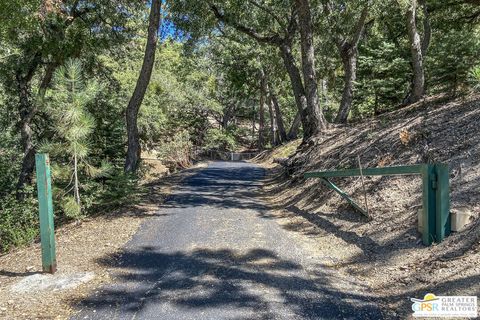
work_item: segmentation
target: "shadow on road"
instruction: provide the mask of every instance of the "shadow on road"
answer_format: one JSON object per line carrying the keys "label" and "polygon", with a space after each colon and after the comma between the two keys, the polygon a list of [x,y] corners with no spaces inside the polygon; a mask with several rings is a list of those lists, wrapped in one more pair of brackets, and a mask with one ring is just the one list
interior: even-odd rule
{"label": "shadow on road", "polygon": [[[120,272],[117,278],[118,285],[107,287],[99,293],[79,302],[81,308],[93,309],[98,314],[118,308],[116,312],[124,315],[141,313],[144,308],[167,303],[176,309],[199,312],[204,310],[228,307],[249,314],[247,318],[251,319],[251,313],[255,314],[255,319],[267,319],[274,318],[271,302],[277,300],[278,306],[287,305],[297,316],[307,319],[336,319],[355,315],[355,319],[379,319],[378,310],[369,303],[369,297],[353,293],[340,292],[333,289],[330,282],[334,279],[334,275],[318,274],[314,278],[299,275],[302,266],[294,262],[280,259],[272,251],[257,249],[251,250],[245,254],[239,254],[231,250],[215,250],[201,249],[188,253],[184,252],[164,253],[157,251],[153,248],[146,247],[139,250],[124,252],[120,257],[114,256],[102,259],[101,263]],[[272,300],[272,295],[278,296]]]}
{"label": "shadow on road", "polygon": [[[284,239],[286,235],[267,217],[268,208],[255,196],[265,171],[250,163],[221,163],[217,162],[184,181],[162,207],[161,212],[169,214],[164,219],[152,220],[137,235],[120,255],[102,258],[98,263],[111,270],[116,281],[83,300],[73,302],[76,309],[84,309],[74,319],[130,318],[145,319],[334,319],[340,318],[379,319],[381,315],[371,297],[361,285],[320,265],[321,261],[305,263],[308,257],[303,253],[296,254],[296,244]],[[225,227],[224,222],[233,220],[243,222],[230,225],[226,233],[231,241],[220,244],[212,234]],[[256,225],[263,225],[265,243],[261,245],[249,240]],[[250,242],[247,246],[238,241]]]}
{"label": "shadow on road", "polygon": [[236,163],[237,166],[229,167],[210,167],[196,175],[187,179],[184,184],[176,187],[176,193],[169,197],[163,207],[168,208],[186,208],[199,207],[207,205],[221,209],[230,209],[228,208],[243,209],[264,210],[267,208],[255,198],[258,188],[261,184],[259,180],[264,177],[264,171],[263,169],[247,163]]}

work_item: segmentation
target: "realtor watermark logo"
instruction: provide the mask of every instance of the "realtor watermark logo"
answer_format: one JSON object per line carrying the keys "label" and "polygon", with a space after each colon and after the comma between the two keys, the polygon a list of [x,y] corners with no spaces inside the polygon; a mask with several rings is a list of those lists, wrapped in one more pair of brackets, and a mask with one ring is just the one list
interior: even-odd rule
{"label": "realtor watermark logo", "polygon": [[419,299],[411,298],[412,303],[413,317],[468,317],[475,318],[478,316],[477,303],[477,296],[437,296],[431,293],[427,293],[423,299]]}

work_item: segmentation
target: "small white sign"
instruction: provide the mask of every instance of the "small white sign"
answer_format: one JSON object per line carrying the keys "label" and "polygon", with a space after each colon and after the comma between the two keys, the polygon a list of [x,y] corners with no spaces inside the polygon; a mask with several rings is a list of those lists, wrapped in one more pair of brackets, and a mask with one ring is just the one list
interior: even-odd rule
{"label": "small white sign", "polygon": [[413,315],[415,317],[461,317],[474,318],[478,317],[477,296],[437,296],[431,293],[427,293],[423,299],[419,299],[411,298]]}

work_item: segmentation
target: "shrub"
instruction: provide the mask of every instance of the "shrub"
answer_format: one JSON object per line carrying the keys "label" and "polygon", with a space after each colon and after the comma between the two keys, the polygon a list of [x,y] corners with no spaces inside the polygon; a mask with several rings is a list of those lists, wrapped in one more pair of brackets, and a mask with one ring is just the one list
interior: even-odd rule
{"label": "shrub", "polygon": [[189,167],[191,164],[192,144],[189,133],[186,131],[181,131],[174,135],[173,139],[169,142],[163,144],[160,148],[159,154],[159,158],[164,162],[165,166],[169,168],[170,171],[174,171],[180,168],[180,169]]}
{"label": "shrub", "polygon": [[130,174],[125,174],[121,168],[118,168],[116,172],[115,172],[106,179],[101,190],[101,196],[98,197],[98,192],[96,201],[98,204],[95,208],[101,207],[114,208],[119,207],[125,204],[130,204],[135,203],[139,200],[142,193],[144,191],[139,185],[137,176]]}
{"label": "shrub", "polygon": [[235,150],[237,146],[235,137],[231,130],[224,130],[216,128],[212,128],[207,131],[205,142],[205,149],[214,149],[224,151],[231,151]]}
{"label": "shrub", "polygon": [[8,134],[8,132],[0,132],[0,202],[2,197],[7,195],[11,192],[15,190],[15,186],[17,182],[18,178],[18,173],[20,170],[20,161],[17,161],[17,159],[21,158],[21,153],[15,148],[18,143],[15,138]]}
{"label": "shrub", "polygon": [[4,252],[13,247],[20,246],[30,243],[39,235],[38,205],[31,188],[25,189],[25,199],[21,202],[16,200],[14,193],[12,193],[4,197],[0,203],[0,252]]}
{"label": "shrub", "polygon": [[473,67],[469,74],[469,82],[472,89],[477,92],[480,92],[480,66]]}

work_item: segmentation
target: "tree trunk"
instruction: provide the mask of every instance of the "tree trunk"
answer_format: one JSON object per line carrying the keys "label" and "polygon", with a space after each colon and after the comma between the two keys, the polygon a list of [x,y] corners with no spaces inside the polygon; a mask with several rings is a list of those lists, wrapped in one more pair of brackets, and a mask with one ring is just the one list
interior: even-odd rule
{"label": "tree trunk", "polygon": [[38,92],[40,103],[43,103],[43,99],[45,98],[46,92],[52,81],[55,70],[59,67],[60,63],[56,62],[51,62],[46,66],[45,73],[39,88],[39,94]]}
{"label": "tree trunk", "polygon": [[224,114],[222,120],[222,127],[225,131],[228,127],[228,123],[229,124],[235,112],[235,105],[231,104],[229,105],[228,105],[224,111]]}
{"label": "tree trunk", "polygon": [[74,154],[74,198],[80,210],[81,206],[81,202],[79,188],[78,168],[78,161],[76,148],[75,147]]}
{"label": "tree trunk", "polygon": [[326,122],[319,104],[317,83],[315,67],[315,57],[313,39],[312,21],[309,0],[296,0],[296,4],[298,11],[298,15],[301,43],[302,68],[307,105],[306,115],[307,119],[306,123],[304,125],[304,135],[311,138],[322,130],[326,128]]}
{"label": "tree trunk", "polygon": [[[303,83],[300,72],[295,63],[295,59],[291,51],[291,47],[287,44],[283,44],[280,48],[283,62],[289,76],[298,112],[296,117],[294,123],[297,127],[294,131],[295,137],[298,135],[298,127],[301,123],[305,127],[312,127],[309,123],[309,119],[306,114],[307,105],[307,101],[304,88]],[[309,139],[310,137],[304,133],[304,139]],[[289,139],[291,137],[289,133]]]}
{"label": "tree trunk", "polygon": [[264,133],[265,125],[264,120],[265,122],[265,105],[267,101],[268,87],[266,80],[266,76],[263,70],[260,70],[260,94],[259,117],[259,123],[258,138],[258,142],[257,146],[259,150],[260,150],[264,149],[265,145],[265,138]]}
{"label": "tree trunk", "polygon": [[324,111],[329,109],[330,106],[328,98],[328,83],[326,79],[322,79],[321,81],[322,85],[322,95],[323,99]]}
{"label": "tree trunk", "polygon": [[354,86],[356,79],[357,53],[356,48],[354,53],[349,50],[341,51],[341,55],[344,71],[344,85],[342,97],[338,113],[336,117],[335,122],[340,123],[346,123],[352,105],[354,93]]}
{"label": "tree trunk", "polygon": [[35,105],[32,101],[30,83],[38,67],[40,60],[40,55],[38,53],[31,59],[30,66],[24,75],[23,70],[17,70],[15,78],[16,82],[16,87],[19,97],[19,110],[18,108],[20,119],[19,126],[21,141],[23,152],[22,164],[16,187],[16,198],[21,201],[24,197],[23,189],[26,184],[30,184],[35,165],[35,150],[33,142],[33,131],[31,127],[31,123],[36,111]]}
{"label": "tree trunk", "polygon": [[408,103],[413,103],[419,101],[423,96],[425,92],[425,79],[423,62],[422,49],[422,45],[416,24],[416,18],[417,0],[411,0],[411,3],[407,11],[406,18],[407,16],[407,27],[410,45],[412,60],[413,78],[411,91],[410,95],[407,100]]}
{"label": "tree trunk", "polygon": [[259,122],[258,137],[257,148],[260,150],[264,149],[265,145],[265,141],[264,132],[265,129],[264,124],[264,112],[265,112],[264,108],[265,104],[265,100],[263,99],[262,98],[260,103],[259,110]]}
{"label": "tree trunk", "polygon": [[256,114],[255,105],[253,105],[253,109],[252,122],[252,135],[251,139],[252,143],[251,142],[253,148],[255,140],[256,123]]}
{"label": "tree trunk", "polygon": [[133,94],[129,102],[126,112],[126,119],[128,139],[128,144],[125,165],[125,172],[135,172],[139,166],[141,151],[137,121],[139,110],[144,98],[145,93],[149,84],[154,64],[156,50],[158,39],[158,31],[160,26],[161,14],[161,8],[162,0],[152,0],[149,18],[149,23],[147,41],[143,63]]}
{"label": "tree trunk", "polygon": [[277,97],[276,96],[271,87],[270,90],[270,94],[276,118],[276,121],[278,129],[278,133],[280,142],[284,142],[288,141],[287,135],[284,124],[283,119]]}
{"label": "tree trunk", "polygon": [[358,20],[350,36],[342,39],[337,37],[336,41],[342,61],[344,70],[344,86],[339,111],[335,120],[338,123],[346,123],[352,106],[354,94],[354,88],[356,79],[358,52],[358,45],[363,34],[366,20],[368,15],[369,7],[368,1],[365,7],[364,7]]}
{"label": "tree trunk", "polygon": [[277,122],[276,115],[274,108],[272,96],[269,93],[268,98],[268,102],[270,121],[270,138],[271,144],[272,146],[276,146],[280,143],[280,139],[279,139]]}
{"label": "tree trunk", "polygon": [[[299,115],[298,115],[304,128],[304,133],[303,137],[305,141],[311,138],[319,129],[319,123],[325,125],[323,117],[318,107],[318,96],[315,104],[315,95],[316,85],[312,86],[316,81],[314,72],[313,79],[307,79],[308,83],[308,91],[310,99],[310,103],[317,106],[312,110],[308,110],[307,95],[300,72],[296,65],[294,56],[292,53],[292,43],[295,36],[297,25],[294,12],[298,10],[293,9],[288,26],[283,37],[278,34],[268,35],[266,36],[259,33],[250,27],[239,24],[232,16],[226,16],[215,4],[211,4],[210,7],[213,13],[219,21],[231,25],[239,31],[247,35],[261,43],[266,43],[277,46],[280,50],[282,59],[290,79]],[[309,57],[313,59],[313,44],[310,45]],[[299,0],[299,2],[308,2],[307,0]],[[306,28],[309,29],[311,35],[311,25]],[[295,124],[298,130],[298,120]],[[308,14],[307,20],[311,20]],[[314,65],[310,65],[310,71]],[[313,75],[309,72],[309,76]]]}
{"label": "tree trunk", "polygon": [[[431,40],[432,31],[430,22],[430,18],[427,3],[426,5],[426,0],[419,0],[419,4],[422,6],[423,12],[423,32],[424,30],[423,38],[421,43],[422,57],[424,60],[427,55],[427,52],[429,48]],[[424,86],[424,93],[426,93],[428,89],[427,87],[427,83],[425,83]]]}
{"label": "tree trunk", "polygon": [[422,55],[424,58],[427,54],[427,51],[429,47],[431,40],[432,28],[431,30],[430,18],[428,8],[426,2],[426,0],[420,0],[419,2],[423,9],[424,19],[423,17],[424,34],[421,47],[422,49]]}
{"label": "tree trunk", "polygon": [[301,121],[301,117],[299,112],[298,111],[293,121],[288,133],[288,140],[293,140],[297,138],[298,136],[298,132],[300,127]]}
{"label": "tree trunk", "polygon": [[31,126],[31,122],[33,115],[33,104],[31,100],[31,94],[28,80],[17,77],[18,90],[19,96],[20,134],[24,157],[23,155],[22,166],[17,184],[17,198],[22,198],[18,193],[25,185],[31,183],[31,173],[33,172],[34,164],[34,155],[35,155],[33,143],[33,132]]}

